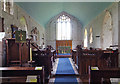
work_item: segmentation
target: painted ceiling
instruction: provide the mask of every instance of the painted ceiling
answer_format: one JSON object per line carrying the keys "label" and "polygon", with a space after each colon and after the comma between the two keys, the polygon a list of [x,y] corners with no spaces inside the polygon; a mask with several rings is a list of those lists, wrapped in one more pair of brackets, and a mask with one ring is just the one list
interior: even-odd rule
{"label": "painted ceiling", "polygon": [[111,2],[15,2],[22,8],[33,18],[41,25],[42,25],[44,28],[50,19],[63,11],[64,11],[74,16],[74,17],[78,18],[83,26],[84,27],[86,25],[99,14],[107,7],[113,3]]}

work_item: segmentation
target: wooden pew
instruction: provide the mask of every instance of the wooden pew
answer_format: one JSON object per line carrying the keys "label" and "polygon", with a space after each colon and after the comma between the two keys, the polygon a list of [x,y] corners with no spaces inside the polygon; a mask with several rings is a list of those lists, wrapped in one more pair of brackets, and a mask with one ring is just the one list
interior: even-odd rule
{"label": "wooden pew", "polygon": [[52,58],[53,56],[52,61],[55,62],[56,56],[56,50],[51,50],[52,56]]}
{"label": "wooden pew", "polygon": [[100,55],[100,60],[98,61],[101,61],[99,65],[100,68],[105,67],[118,67],[118,53],[119,55],[118,50],[103,50],[102,53],[101,57]]}
{"label": "wooden pew", "polygon": [[99,66],[98,63],[99,58],[101,55],[102,51],[94,50],[87,50],[79,49],[79,47],[77,51],[78,55],[78,61],[79,59],[78,64],[78,71],[81,76],[84,75],[88,75],[88,66]]}
{"label": "wooden pew", "polygon": [[75,64],[77,64],[77,59],[76,58],[77,54],[77,50],[75,49],[73,49],[72,52],[72,58]]}
{"label": "wooden pew", "polygon": [[72,58],[76,67],[77,70],[78,68],[78,54],[76,49],[73,49],[72,52]]}
{"label": "wooden pew", "polygon": [[[35,67],[0,67],[0,72],[2,73],[2,77],[1,77],[3,81],[2,81],[3,84],[6,83],[4,84],[9,83],[21,83],[20,78],[21,80],[21,78],[25,78],[29,75],[37,75],[37,84],[44,84],[45,83],[45,79],[44,75],[45,75],[44,71],[44,67],[43,66],[41,70],[35,70]],[[16,79],[15,80],[11,82],[12,79]],[[4,81],[6,79],[8,79],[8,81]],[[26,83],[26,81],[22,82],[22,83]]]}
{"label": "wooden pew", "polygon": [[51,50],[48,49],[44,50],[38,49],[40,50],[34,51],[35,50],[32,51],[33,61],[35,61],[36,66],[44,66],[45,70],[45,77],[46,81],[48,81],[50,76],[51,76],[52,64],[52,55]]}
{"label": "wooden pew", "polygon": [[109,79],[110,81],[110,78],[120,78],[120,68],[104,68],[97,70],[92,70],[90,66],[89,67],[89,84],[102,84],[103,83],[102,79],[104,78],[105,79]]}
{"label": "wooden pew", "polygon": [[78,49],[82,49],[81,46],[82,45],[77,45],[75,49],[71,50],[72,52],[72,58],[74,62],[77,69],[78,69],[78,60],[79,62],[78,56],[79,52],[78,54]]}
{"label": "wooden pew", "polygon": [[79,59],[78,64],[78,71],[81,76],[84,75],[88,75],[88,67],[91,66],[96,66],[100,68],[104,68],[107,67],[105,68],[110,67],[118,67],[118,52],[117,51],[109,50],[84,50],[78,47],[77,49],[78,61]]}

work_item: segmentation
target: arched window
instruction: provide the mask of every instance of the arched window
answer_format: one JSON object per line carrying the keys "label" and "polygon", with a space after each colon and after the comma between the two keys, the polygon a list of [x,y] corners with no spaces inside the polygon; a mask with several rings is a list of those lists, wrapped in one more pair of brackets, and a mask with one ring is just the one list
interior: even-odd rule
{"label": "arched window", "polygon": [[13,15],[13,0],[2,0],[2,10],[8,13]]}
{"label": "arched window", "polygon": [[20,28],[25,31],[26,31],[26,36],[28,39],[28,35],[27,24],[26,20],[24,16],[23,15],[20,19]]}
{"label": "arched window", "polygon": [[106,12],[103,23],[102,36],[102,48],[105,49],[110,47],[111,44],[112,46],[112,19],[111,15],[109,11],[106,11]]}
{"label": "arched window", "polygon": [[89,33],[90,32],[89,40],[90,44],[93,42],[93,30],[91,26],[90,29]]}
{"label": "arched window", "polygon": [[70,18],[66,15],[62,14],[64,15],[59,16],[58,20],[57,18],[57,22],[56,35],[57,33],[56,38],[58,40],[71,40],[71,27]]}
{"label": "arched window", "polygon": [[20,19],[20,25],[22,26],[20,26],[22,30],[28,31],[27,30],[27,25],[26,20],[23,15]]}
{"label": "arched window", "polygon": [[87,33],[87,29],[85,29],[84,32],[84,46],[85,48],[88,47],[88,40]]}

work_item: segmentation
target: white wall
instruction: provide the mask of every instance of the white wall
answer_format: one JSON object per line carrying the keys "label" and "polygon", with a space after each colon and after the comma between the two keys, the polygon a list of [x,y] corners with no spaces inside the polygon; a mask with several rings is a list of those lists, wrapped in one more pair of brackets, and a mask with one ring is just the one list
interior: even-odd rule
{"label": "white wall", "polygon": [[[39,24],[30,16],[21,8],[15,4],[14,5],[14,13],[15,14],[11,15],[3,11],[2,12],[2,16],[4,19],[5,24],[4,22],[4,28],[5,32],[9,32],[7,31],[11,32],[11,26],[10,25],[12,24],[18,26],[16,27],[21,27],[20,20],[20,18],[24,16],[26,20],[27,24],[28,35],[29,34],[30,34],[32,29],[35,27],[37,27],[37,29],[38,29],[40,33],[40,37],[38,43],[39,45],[43,43],[41,43],[42,38],[41,40],[42,36],[42,34],[45,33],[45,28],[44,28]],[[11,37],[10,35],[9,37]]]}
{"label": "white wall", "polygon": [[[21,27],[20,20],[20,18],[24,16],[26,20],[28,30],[27,28],[28,32],[28,34],[30,34],[32,29],[35,27],[37,27],[38,31],[39,29],[40,35],[38,41],[38,45],[42,45],[42,38],[44,33],[45,35],[45,28],[43,27],[38,23],[30,16],[21,8],[17,5],[14,3],[14,11],[13,15],[11,15],[7,13],[4,11],[2,11],[1,2],[0,5],[0,16],[4,18],[4,30],[6,33],[6,35],[8,31],[9,32],[11,33],[11,26],[12,24],[17,26],[18,28]],[[11,38],[11,34],[8,36],[5,37],[10,38]],[[0,65],[2,65],[1,63]]]}
{"label": "white wall", "polygon": [[[102,38],[101,33],[102,35],[103,22],[105,15],[106,11],[105,10],[109,11],[111,15],[112,19],[112,23],[113,29],[112,27],[113,33],[111,39],[112,37],[112,45],[118,45],[118,3],[113,3],[112,5],[107,8],[96,17],[87,25],[84,27],[87,28],[88,32],[88,39],[89,41],[89,29],[92,25],[93,31],[93,42],[94,43],[90,44],[88,40],[88,46],[88,47],[101,48],[102,48],[102,45],[101,40]],[[97,38],[96,36],[101,36]]]}
{"label": "white wall", "polygon": [[[110,12],[112,19],[112,27],[113,33],[111,39],[112,37],[112,45],[120,45],[120,32],[119,34],[120,30],[120,16],[119,18],[120,14],[120,3],[118,6],[118,3],[113,3],[113,4],[109,6],[109,7],[104,10],[106,10]],[[102,47],[101,38],[102,36],[101,35],[103,26],[103,22],[105,14],[105,11],[102,12],[93,20],[87,25],[84,27],[87,28],[89,30],[90,26],[94,27],[93,28],[93,39],[94,39],[92,44],[90,44],[88,43],[89,46],[87,47],[101,48]],[[119,66],[120,68],[120,53],[119,55],[119,60],[118,58]],[[99,38],[94,37],[96,36],[98,35],[101,37]],[[120,52],[120,46],[119,48],[119,54]],[[119,28],[118,25],[118,21],[119,23]],[[88,35],[88,40],[89,38],[89,37]],[[88,33],[89,36],[89,33],[88,31]]]}

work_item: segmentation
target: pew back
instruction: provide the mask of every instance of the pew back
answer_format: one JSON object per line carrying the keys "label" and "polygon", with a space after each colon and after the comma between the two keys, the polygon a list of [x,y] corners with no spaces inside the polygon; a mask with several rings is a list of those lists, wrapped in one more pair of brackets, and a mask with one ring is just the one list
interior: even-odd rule
{"label": "pew back", "polygon": [[108,78],[106,79],[115,78],[120,78],[120,68],[103,68],[99,70],[92,70],[90,66],[89,68],[89,84],[101,84],[102,82],[102,78]]}
{"label": "pew back", "polygon": [[[44,75],[45,75],[44,71],[44,67],[43,66],[41,70],[35,70],[35,67],[0,67],[0,71],[2,74],[2,79],[6,78],[10,79],[14,77],[19,77],[17,78],[23,77],[27,77],[29,75],[37,75],[37,83],[42,83],[43,84],[45,81]],[[15,80],[14,83],[18,81],[16,80]],[[7,81],[6,80],[6,82],[7,82]],[[9,81],[8,80],[8,82],[9,82]]]}
{"label": "pew back", "polygon": [[101,53],[101,51],[95,50],[86,50],[78,49],[77,53],[78,51],[78,57],[79,61],[78,62],[78,70],[80,71],[78,71],[80,75],[84,75],[88,74],[88,66],[98,66],[98,58],[100,57]]}
{"label": "pew back", "polygon": [[78,71],[80,75],[88,75],[88,67],[90,66],[94,66],[95,67],[96,66],[100,68],[111,67],[115,67],[113,68],[118,67],[118,52],[117,51],[109,50],[84,50],[78,47],[77,49],[78,61]]}
{"label": "pew back", "polygon": [[44,66],[45,70],[45,76],[47,80],[51,74],[52,66],[52,57],[53,59],[52,55],[51,50],[47,49],[49,50],[41,50],[33,51],[35,50],[31,51],[34,53],[32,53],[33,59],[35,62],[36,66]]}

